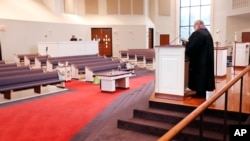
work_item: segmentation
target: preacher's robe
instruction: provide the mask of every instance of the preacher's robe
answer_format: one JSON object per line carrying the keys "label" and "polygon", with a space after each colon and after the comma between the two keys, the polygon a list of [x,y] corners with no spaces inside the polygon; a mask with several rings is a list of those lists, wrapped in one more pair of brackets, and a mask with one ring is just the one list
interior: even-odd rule
{"label": "preacher's robe", "polygon": [[186,52],[185,50],[186,55],[189,60],[189,75],[188,86],[191,90],[200,91],[213,91],[215,88],[214,67],[214,46],[212,37],[208,30],[206,28],[202,28],[195,31],[191,34],[186,45]]}

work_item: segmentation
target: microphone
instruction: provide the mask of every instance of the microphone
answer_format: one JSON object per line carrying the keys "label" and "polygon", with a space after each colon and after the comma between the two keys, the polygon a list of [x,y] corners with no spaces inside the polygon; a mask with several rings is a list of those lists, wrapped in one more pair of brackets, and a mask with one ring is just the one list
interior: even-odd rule
{"label": "microphone", "polygon": [[179,34],[177,37],[173,39],[170,43],[171,44],[177,40],[180,36]]}

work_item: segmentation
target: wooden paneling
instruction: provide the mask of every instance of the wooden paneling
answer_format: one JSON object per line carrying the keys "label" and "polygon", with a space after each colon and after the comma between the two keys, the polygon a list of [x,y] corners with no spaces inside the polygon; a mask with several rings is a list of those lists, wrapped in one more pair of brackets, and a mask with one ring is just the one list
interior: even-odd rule
{"label": "wooden paneling", "polygon": [[118,0],[107,0],[107,14],[118,14]]}
{"label": "wooden paneling", "polygon": [[133,0],[133,14],[138,15],[143,15],[144,13],[144,0]]}
{"label": "wooden paneling", "polygon": [[83,16],[85,13],[85,1],[81,0],[78,0],[76,4],[77,11],[76,12],[77,14]]}
{"label": "wooden paneling", "polygon": [[130,15],[131,13],[131,0],[120,0],[120,14],[122,14],[127,15],[125,14]]}
{"label": "wooden paneling", "polygon": [[70,0],[64,0],[64,12],[67,13],[71,14],[75,14],[75,12],[76,10],[74,1]]}
{"label": "wooden paneling", "polygon": [[170,13],[171,9],[171,4],[170,0],[159,0],[159,15],[166,16],[170,16],[171,15],[171,11]]}
{"label": "wooden paneling", "polygon": [[85,13],[88,14],[98,14],[98,0],[85,0]]}

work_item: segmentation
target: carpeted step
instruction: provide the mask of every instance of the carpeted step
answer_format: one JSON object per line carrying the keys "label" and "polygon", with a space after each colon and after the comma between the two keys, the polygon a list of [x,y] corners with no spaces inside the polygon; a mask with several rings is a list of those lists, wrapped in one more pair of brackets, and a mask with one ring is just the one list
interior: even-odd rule
{"label": "carpeted step", "polygon": [[[184,118],[196,108],[195,106],[179,105],[180,104],[165,103],[149,101],[149,107],[140,109],[141,108],[134,108],[132,118],[128,119],[122,119],[118,120],[118,128],[123,129],[134,131],[157,136],[160,136],[167,132],[169,129],[175,125]],[[204,140],[222,140],[225,128],[227,130],[228,128],[224,126],[224,111],[216,109],[207,109],[203,114],[203,124]],[[200,118],[198,117],[188,125],[183,132],[177,135],[175,139],[182,140],[199,140],[199,136]],[[227,121],[227,125],[238,124],[239,113],[233,112],[227,112],[228,119]],[[249,114],[242,114],[241,116],[242,122],[246,120]]]}
{"label": "carpeted step", "polygon": [[[131,119],[126,120],[122,119],[118,120],[118,128],[123,129],[130,130],[143,133],[152,135],[159,136],[159,137],[166,133],[170,128],[174,126],[174,124],[165,123],[149,120],[142,119],[138,118],[133,118]],[[187,127],[179,134],[175,137],[175,140],[179,140],[192,141],[199,140],[199,130],[194,128]],[[203,139],[207,141],[220,141],[223,139],[223,135],[218,133],[219,132],[204,131],[203,134]]]}
{"label": "carpeted step", "polygon": [[[172,124],[176,124],[184,118],[189,113],[184,113],[168,110],[163,110],[151,108],[146,108],[148,109],[134,109],[133,114],[134,118],[138,118],[155,121]],[[209,116],[204,116],[203,118],[203,122],[204,130],[215,131],[219,132],[223,131],[224,127],[224,121],[222,118],[218,118]],[[200,123],[200,120],[198,116],[197,119],[190,123],[189,126],[190,127],[195,128],[199,127]],[[234,120],[227,120],[228,125],[233,124],[238,124],[238,122]]]}
{"label": "carpeted step", "polygon": [[[184,113],[191,113],[196,107],[194,106],[182,105],[171,103],[165,103],[154,101],[149,101],[149,106],[150,108],[154,108],[159,109],[179,112]],[[236,120],[244,122],[248,117],[249,115],[250,114],[242,113],[241,114],[238,112],[229,111],[226,113],[227,119],[232,120]],[[207,109],[204,113],[205,116],[208,116],[220,118],[224,119],[225,114],[223,110],[215,109]]]}

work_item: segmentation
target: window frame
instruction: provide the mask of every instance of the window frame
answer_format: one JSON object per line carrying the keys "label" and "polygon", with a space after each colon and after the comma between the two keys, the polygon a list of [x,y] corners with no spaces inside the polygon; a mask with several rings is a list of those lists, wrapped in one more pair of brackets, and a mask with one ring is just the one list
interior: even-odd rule
{"label": "window frame", "polygon": [[[210,0],[210,2],[207,1],[209,0],[195,0],[200,4],[191,5],[192,0],[179,0],[180,3],[179,8],[179,28],[180,38],[184,38],[187,39],[192,33],[194,31],[193,26],[194,21],[200,19],[204,21],[205,25],[210,32],[211,24],[211,15],[212,17],[211,10],[212,0]],[[192,20],[192,14],[191,10],[198,7],[199,11],[198,15],[198,19],[197,17],[194,18],[196,19]],[[209,8],[210,10],[209,14],[205,14],[202,13],[202,8]],[[187,16],[188,22],[185,22],[185,24],[182,23],[182,20],[183,16]],[[185,9],[188,13],[185,13],[185,15],[181,15],[184,14],[181,12]],[[186,3],[187,4],[183,6],[182,3],[182,1]],[[206,2],[205,3],[205,4],[202,3]],[[203,11],[205,13],[207,12],[205,12]],[[206,16],[207,15],[209,16]]]}

